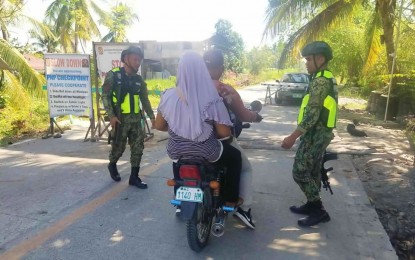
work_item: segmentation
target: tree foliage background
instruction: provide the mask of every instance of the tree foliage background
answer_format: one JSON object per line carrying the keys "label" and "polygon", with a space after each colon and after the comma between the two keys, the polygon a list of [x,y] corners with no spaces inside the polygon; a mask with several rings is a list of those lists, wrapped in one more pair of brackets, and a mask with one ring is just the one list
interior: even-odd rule
{"label": "tree foliage background", "polygon": [[[390,80],[389,74],[392,67],[392,53],[397,53],[394,81],[398,86],[393,91],[400,91],[415,88],[415,40],[415,0],[328,0],[324,1],[288,0],[268,0],[268,6],[264,13],[264,17],[257,17],[253,19],[265,19],[264,39],[273,39],[273,46],[261,45],[246,51],[243,39],[234,29],[229,21],[221,19],[214,26],[215,32],[209,40],[207,48],[221,48],[225,57],[225,69],[235,76],[235,83],[256,83],[260,80],[276,79],[282,73],[282,69],[305,70],[298,51],[308,42],[314,40],[325,40],[333,47],[334,57],[330,67],[339,78],[340,83],[361,87],[365,95],[375,89],[384,89]],[[29,0],[0,0],[0,118],[2,125],[12,125],[23,117],[34,118],[37,112],[46,110],[43,87],[45,83],[44,77],[29,67],[21,53],[51,52],[74,53],[85,52],[85,46],[92,41],[128,42],[126,30],[139,20],[137,15],[131,12],[131,8],[120,1],[113,2],[106,0],[43,0],[49,4],[43,21],[38,21],[23,14],[22,10],[23,6],[29,4]],[[31,43],[21,43],[12,33],[11,27],[21,27],[28,32],[31,38]],[[21,115],[5,116],[5,111],[12,108],[21,109]],[[400,22],[400,39],[396,42],[398,24]],[[18,131],[18,124],[6,131]]]}
{"label": "tree foliage background", "polygon": [[[362,94],[369,94],[371,90],[380,89],[385,89],[391,80],[389,75],[392,71],[393,58],[397,53],[392,83],[392,93],[396,95],[404,84],[409,96],[415,86],[411,85],[415,63],[413,53],[409,52],[413,47],[415,3],[413,0],[375,0],[371,1],[345,0],[311,1],[299,0],[269,0],[266,12],[266,26],[263,33],[265,38],[279,38],[283,40],[284,47],[277,64],[278,68],[285,68],[289,62],[302,59],[299,54],[301,49],[305,44],[314,40],[323,40],[329,43],[334,51],[334,58],[330,65],[330,69],[341,78],[339,82],[362,88]],[[396,42],[398,29],[400,29],[399,41]]]}
{"label": "tree foliage background", "polygon": [[[45,127],[48,122],[48,110],[45,92],[42,88],[46,82],[44,76],[34,70],[28,63],[22,54],[31,52],[35,55],[45,52],[55,53],[59,52],[74,53],[85,52],[84,45],[94,40],[100,40],[101,34],[98,27],[100,21],[108,30],[107,39],[113,41],[128,41],[125,31],[138,17],[131,12],[131,8],[121,3],[116,5],[107,11],[102,10],[99,6],[109,6],[102,0],[49,0],[49,5],[45,14],[45,20],[41,22],[23,14],[22,9],[30,1],[26,0],[0,0],[0,28],[1,32],[0,41],[0,145],[4,136],[10,136],[27,133]],[[10,27],[21,27],[20,29],[26,30],[32,39],[32,44],[27,43],[22,45],[10,32]]]}
{"label": "tree foliage background", "polygon": [[219,20],[215,25],[216,32],[210,39],[209,43],[211,47],[219,49],[223,51],[225,62],[225,69],[238,73],[243,72],[245,64],[244,49],[244,43],[242,37],[236,32],[232,30],[232,25],[229,21],[225,20]]}

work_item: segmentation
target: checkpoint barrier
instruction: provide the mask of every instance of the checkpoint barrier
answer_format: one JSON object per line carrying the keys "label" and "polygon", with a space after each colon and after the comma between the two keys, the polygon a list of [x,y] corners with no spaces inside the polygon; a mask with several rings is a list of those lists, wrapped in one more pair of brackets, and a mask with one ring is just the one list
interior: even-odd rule
{"label": "checkpoint barrier", "polygon": [[[264,102],[264,106],[268,104],[268,100],[269,102],[269,104],[272,105],[272,96],[276,94],[276,93],[282,89],[280,84],[278,83],[269,82],[265,82],[260,84],[266,86],[266,92]],[[278,87],[275,89],[271,90],[271,87]]]}

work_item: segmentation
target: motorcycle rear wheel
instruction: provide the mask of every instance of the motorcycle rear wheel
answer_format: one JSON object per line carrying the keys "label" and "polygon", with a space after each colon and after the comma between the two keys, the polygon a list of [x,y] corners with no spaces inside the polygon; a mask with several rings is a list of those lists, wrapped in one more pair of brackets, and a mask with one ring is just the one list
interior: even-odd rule
{"label": "motorcycle rear wheel", "polygon": [[192,250],[196,252],[200,252],[207,244],[209,239],[213,216],[211,207],[212,203],[210,189],[206,189],[204,192],[204,196],[203,203],[198,203],[196,211],[192,218],[193,219],[188,220],[186,224],[187,232],[187,238],[189,246]]}

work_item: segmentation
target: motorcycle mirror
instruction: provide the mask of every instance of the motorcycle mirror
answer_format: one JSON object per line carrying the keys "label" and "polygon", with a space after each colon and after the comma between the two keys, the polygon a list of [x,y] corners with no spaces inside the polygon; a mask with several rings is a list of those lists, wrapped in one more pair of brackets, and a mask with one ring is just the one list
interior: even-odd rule
{"label": "motorcycle mirror", "polygon": [[251,111],[260,112],[262,109],[262,103],[260,101],[256,100],[252,102],[251,101],[250,108],[251,106]]}

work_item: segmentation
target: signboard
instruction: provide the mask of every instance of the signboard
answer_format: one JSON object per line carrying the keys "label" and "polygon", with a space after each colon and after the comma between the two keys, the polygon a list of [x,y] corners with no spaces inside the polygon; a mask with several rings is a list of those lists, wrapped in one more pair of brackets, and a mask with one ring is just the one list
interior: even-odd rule
{"label": "signboard", "polygon": [[97,70],[100,83],[102,84],[104,81],[106,73],[112,69],[116,67],[121,67],[122,63],[121,62],[121,52],[127,48],[132,45],[139,46],[139,43],[113,43],[97,42],[93,43],[95,53]]}
{"label": "signboard", "polygon": [[89,118],[93,118],[91,82],[90,75],[90,57],[86,54],[45,54],[45,74],[47,82],[47,86],[50,118],[63,115],[89,116]]}

